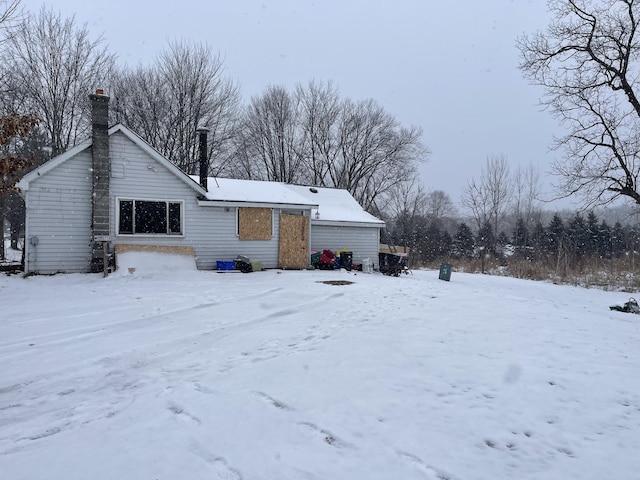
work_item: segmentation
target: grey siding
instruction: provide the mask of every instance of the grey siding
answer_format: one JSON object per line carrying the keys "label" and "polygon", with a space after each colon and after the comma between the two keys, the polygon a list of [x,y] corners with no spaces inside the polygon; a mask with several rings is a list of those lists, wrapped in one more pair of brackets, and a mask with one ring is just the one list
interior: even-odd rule
{"label": "grey siding", "polygon": [[46,274],[60,272],[73,273],[88,272],[91,259],[91,159],[90,150],[85,150],[65,163],[32,182],[26,196],[28,212],[26,230],[27,253],[26,258],[26,271]]}
{"label": "grey siding", "polygon": [[[195,252],[197,268],[202,269],[214,269],[218,260],[232,260],[238,255],[244,255],[254,260],[262,262],[265,268],[273,268],[277,266],[278,256],[278,213],[274,214],[273,236],[270,241],[240,241],[236,234],[236,207],[204,207],[198,205],[196,192],[162,165],[156,162],[141,149],[121,133],[112,134],[110,145],[112,161],[111,196],[111,231],[115,244],[166,245],[179,245],[192,246]],[[167,200],[184,201],[183,218],[184,236],[146,235],[117,235],[116,214],[117,198],[132,198],[146,200]]]}
{"label": "grey siding", "polygon": [[363,259],[368,258],[373,262],[376,268],[378,267],[378,258],[380,229],[376,227],[331,226],[319,225],[314,225],[312,221],[311,230],[311,249],[319,251],[326,249],[332,250],[347,249],[353,252],[353,263],[362,263]]}
{"label": "grey siding", "polygon": [[198,236],[202,239],[200,246],[196,251],[199,268],[216,268],[215,260],[233,260],[240,254],[253,260],[262,262],[264,268],[276,268],[278,264],[278,245],[279,215],[277,210],[273,216],[273,235],[271,240],[257,241],[241,241],[236,234],[236,209],[232,207],[227,209],[220,207],[199,207],[201,220],[193,226],[201,232]]}

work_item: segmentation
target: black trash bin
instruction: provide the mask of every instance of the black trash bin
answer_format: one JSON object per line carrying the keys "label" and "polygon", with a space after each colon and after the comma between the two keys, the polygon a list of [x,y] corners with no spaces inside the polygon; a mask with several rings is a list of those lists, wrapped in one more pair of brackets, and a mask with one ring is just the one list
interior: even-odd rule
{"label": "black trash bin", "polygon": [[449,281],[451,277],[452,265],[447,263],[443,263],[440,265],[439,278],[440,280]]}
{"label": "black trash bin", "polygon": [[340,266],[348,271],[352,271],[353,259],[353,253],[351,252],[341,252],[340,255]]}

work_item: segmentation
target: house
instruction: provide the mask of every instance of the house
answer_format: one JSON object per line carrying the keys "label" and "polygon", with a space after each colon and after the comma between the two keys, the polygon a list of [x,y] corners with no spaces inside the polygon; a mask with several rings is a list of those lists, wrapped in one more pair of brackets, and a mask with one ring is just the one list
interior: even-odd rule
{"label": "house", "polygon": [[[377,239],[383,223],[362,210],[345,190],[313,189],[272,182],[206,178],[206,131],[200,131],[201,159],[201,175],[196,179],[188,176],[133,132],[120,124],[108,128],[108,111],[109,97],[98,91],[90,96],[92,104],[92,134],[90,138],[26,175],[18,184],[26,203],[25,242],[25,272],[42,273],[102,271],[108,251],[127,246],[192,250],[198,269],[214,269],[218,260],[233,259],[239,254],[261,262],[264,268],[304,268],[309,265],[311,248],[344,248],[353,250],[355,258],[372,257],[377,262]],[[348,205],[348,214],[339,215],[339,205]],[[326,228],[333,229],[332,237],[327,234]],[[374,234],[376,245],[372,250]]]}

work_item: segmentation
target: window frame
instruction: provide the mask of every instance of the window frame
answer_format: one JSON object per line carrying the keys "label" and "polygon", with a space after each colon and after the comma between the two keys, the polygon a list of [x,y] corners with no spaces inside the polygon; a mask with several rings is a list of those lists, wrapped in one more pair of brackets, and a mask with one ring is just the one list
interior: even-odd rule
{"label": "window frame", "polygon": [[240,240],[244,242],[251,241],[269,241],[273,240],[274,236],[274,228],[276,209],[269,207],[241,207],[239,206],[235,208],[235,233],[237,238],[240,239],[240,208],[268,208],[271,214],[270,231],[270,238],[266,240]]}
{"label": "window frame", "polygon": [[[185,211],[184,200],[150,198],[130,197],[116,197],[116,223],[115,225],[116,235],[126,237],[165,237],[169,238],[184,237],[185,233],[185,221],[184,223]],[[165,203],[166,213],[166,231],[163,233],[136,233],[135,222],[136,202],[161,203]],[[128,202],[132,202],[132,233],[120,232],[121,225],[120,221],[121,211],[121,202]],[[180,233],[173,233],[170,231],[172,223],[170,218],[171,212],[171,205],[179,205],[179,219]]]}

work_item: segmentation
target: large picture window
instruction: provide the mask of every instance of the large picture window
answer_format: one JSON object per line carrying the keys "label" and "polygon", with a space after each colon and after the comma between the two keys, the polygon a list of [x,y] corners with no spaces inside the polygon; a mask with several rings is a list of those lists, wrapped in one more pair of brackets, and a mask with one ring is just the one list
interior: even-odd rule
{"label": "large picture window", "polygon": [[182,221],[182,202],[137,200],[119,199],[119,217],[118,234],[146,234],[179,235],[183,234]]}

